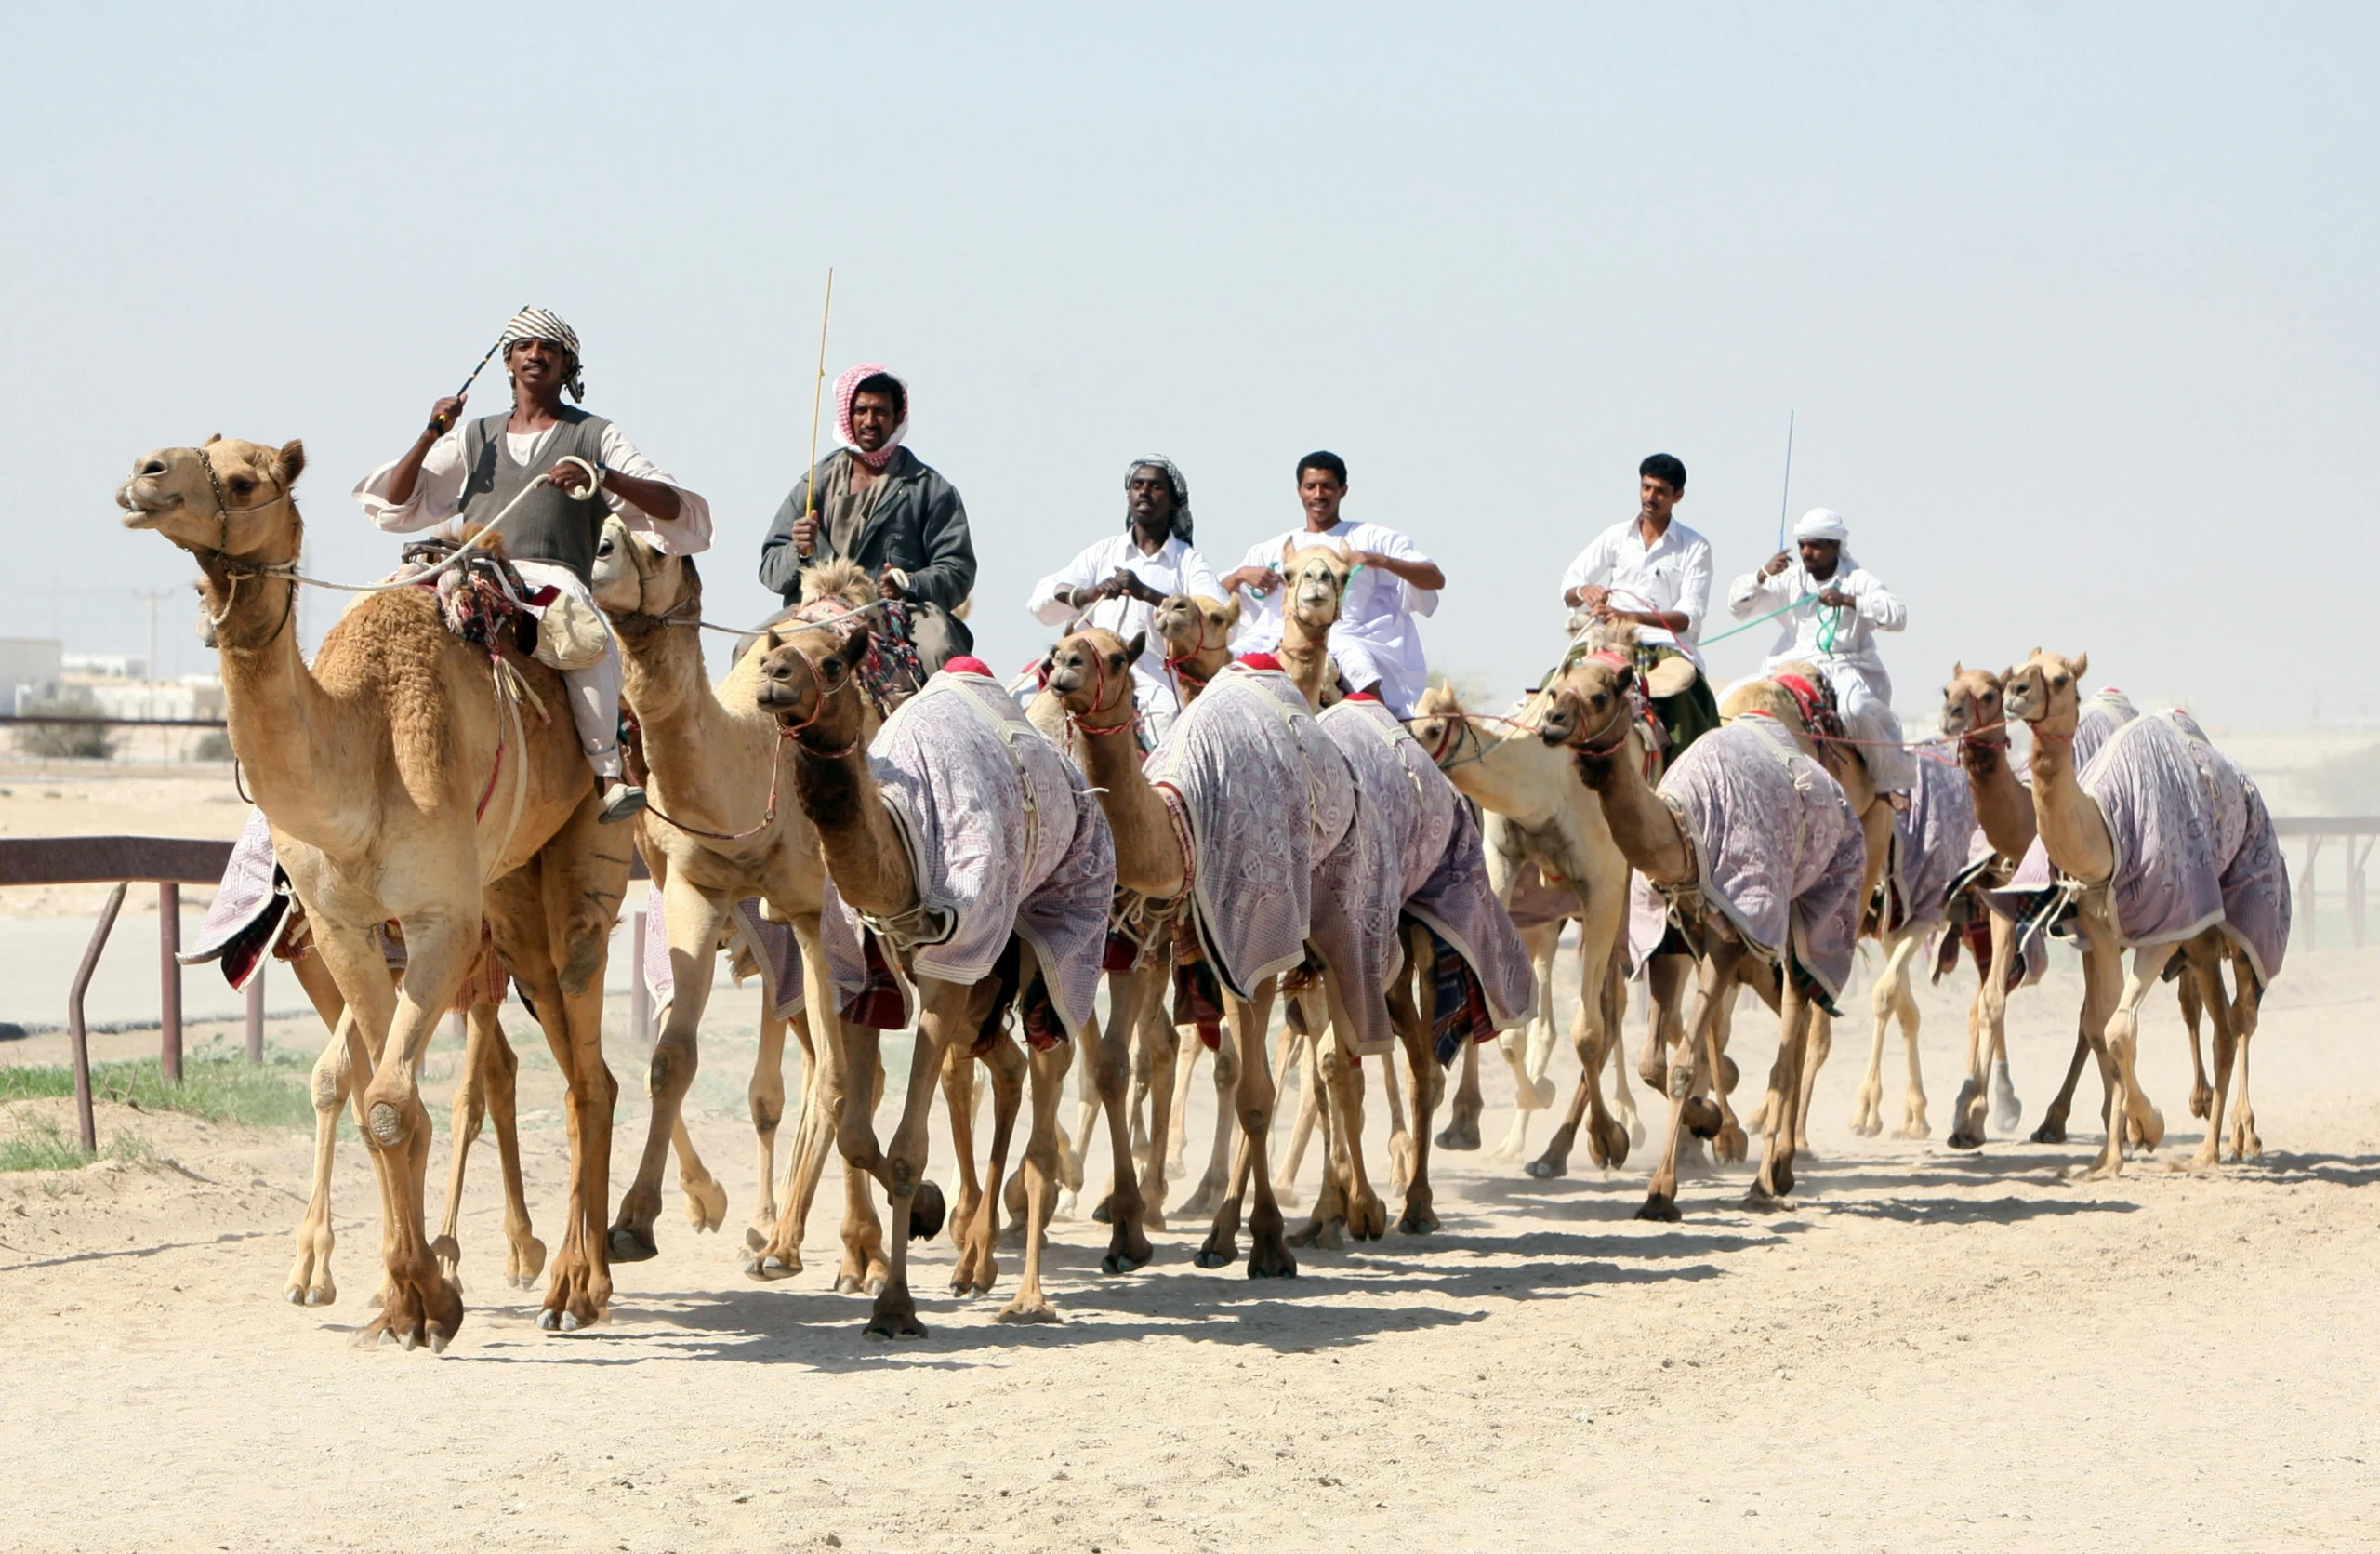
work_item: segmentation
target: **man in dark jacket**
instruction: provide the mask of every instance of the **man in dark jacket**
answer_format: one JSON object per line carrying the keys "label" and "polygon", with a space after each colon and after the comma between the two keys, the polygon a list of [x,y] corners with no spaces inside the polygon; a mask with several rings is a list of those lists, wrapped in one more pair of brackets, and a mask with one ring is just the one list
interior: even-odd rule
{"label": "man in dark jacket", "polygon": [[879,364],[864,364],[844,373],[836,384],[837,432],[843,447],[802,478],[782,504],[763,542],[759,578],[790,605],[800,604],[802,567],[847,558],[877,576],[879,595],[909,604],[914,641],[922,664],[930,673],[949,657],[972,651],[972,634],[958,614],[971,597],[976,564],[963,503],[951,484],[901,445],[909,416],[906,385]]}

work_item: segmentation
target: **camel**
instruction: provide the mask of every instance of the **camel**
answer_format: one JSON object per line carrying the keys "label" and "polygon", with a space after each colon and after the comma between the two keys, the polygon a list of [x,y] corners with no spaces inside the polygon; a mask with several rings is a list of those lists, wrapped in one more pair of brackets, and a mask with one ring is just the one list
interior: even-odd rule
{"label": "camel", "polygon": [[[2086,993],[2085,1026],[2101,1031],[2102,1068],[2112,1078],[2115,1099],[2094,1176],[2120,1175],[2131,1130],[2152,1150],[2162,1139],[2163,1119],[2142,1092],[2135,1070],[2138,1006],[2179,952],[2215,1030],[2209,1126],[2192,1163],[2202,1170],[2219,1164],[2235,1050],[2241,1099],[2231,1139],[2235,1160],[2260,1153],[2247,1095],[2247,1051],[2262,994],[2285,949],[2291,904],[2271,821],[2252,784],[2181,713],[2138,718],[2111,735],[2091,764],[2088,787],[2076,769],[2074,747],[2087,654],[2070,659],[2038,648],[2004,679],[2005,713],[2030,725],[2033,805],[2041,841],[2088,925],[2088,949],[2097,973]],[[2160,869],[2183,876],[2178,902],[2155,895]],[[2219,970],[2232,959],[2237,1000],[2225,1000]],[[2123,949],[2133,950],[2132,965],[2116,992]]]}
{"label": "camel", "polygon": [[[602,830],[597,789],[562,706],[560,675],[512,648],[468,644],[446,628],[434,591],[408,586],[366,595],[326,634],[310,671],[291,629],[303,525],[292,492],[306,461],[300,442],[278,447],[220,438],[146,455],[117,494],[128,527],[156,530],[198,560],[202,605],[217,631],[231,741],[347,1008],[349,1063],[371,1076],[356,1097],[383,1195],[384,1306],[368,1331],[443,1350],[464,1317],[459,1289],[439,1268],[423,1224],[430,1121],[418,1091],[418,1064],[478,950],[482,919],[530,999],[567,1083],[572,1169],[569,1208],[538,1323],[549,1330],[583,1328],[605,1316],[611,1291],[604,1230],[614,1084],[601,1047],[602,973],[629,866],[628,839]],[[405,975],[393,990],[373,931],[395,919],[409,949]]]}
{"label": "camel", "polygon": [[[1538,737],[1554,697],[1541,691],[1526,699],[1509,717],[1491,718],[1467,713],[1450,685],[1426,690],[1417,704],[1413,735],[1457,788],[1488,811],[1488,866],[1501,897],[1510,905],[1526,864],[1575,897],[1580,930],[1580,990],[1572,1035],[1583,1069],[1567,1114],[1528,1172],[1540,1179],[1563,1176],[1580,1124],[1587,1126],[1590,1159],[1600,1167],[1625,1162],[1633,1132],[1613,1118],[1604,1101],[1600,1081],[1606,1055],[1618,1046],[1629,867],[1593,795],[1580,783],[1565,754]],[[1542,1059],[1507,1051],[1521,1105],[1508,1142],[1518,1152],[1533,1101],[1541,1106],[1552,1099]],[[1468,1147],[1477,1147],[1476,1064],[1467,1068],[1462,1085],[1471,1109]],[[1459,1092],[1450,1130],[1464,1121],[1466,1101]],[[1550,984],[1540,990],[1540,1017],[1551,1017]]]}
{"label": "camel", "polygon": [[[826,877],[814,829],[797,805],[782,801],[796,762],[777,722],[758,699],[762,676],[756,653],[746,652],[715,687],[705,668],[699,639],[702,583],[694,559],[662,551],[614,522],[606,525],[594,568],[593,591],[621,645],[624,697],[638,722],[650,807],[642,818],[641,843],[661,895],[676,990],[655,1041],[647,1081],[654,1109],[634,1181],[623,1197],[609,1237],[615,1261],[654,1256],[662,1164],[674,1138],[679,1143],[690,1217],[699,1229],[717,1229],[725,1211],[725,1195],[694,1156],[680,1113],[698,1065],[698,1029],[710,990],[709,967],[734,903],[756,896],[792,927],[801,949],[808,989],[826,987],[819,938]],[[769,1200],[775,1179],[763,1169],[761,1202],[747,1233],[746,1274],[768,1282],[801,1272],[800,1242],[828,1149],[827,1121],[810,1106],[806,1087],[780,1209]],[[843,1255],[835,1286],[844,1294],[879,1288],[888,1266],[864,1179],[847,1172]],[[784,1109],[781,1033],[774,1052],[764,1041],[752,1089],[753,1118],[764,1168],[773,1163],[773,1140]],[[846,563],[804,573],[804,594],[832,611],[865,604],[876,591],[862,570]],[[812,998],[809,1016],[832,1054],[832,1000]],[[819,1071],[815,1029],[804,1036],[805,1074]],[[864,703],[861,726],[871,734],[881,715]]]}
{"label": "camel", "polygon": [[1300,547],[1293,538],[1285,544],[1281,565],[1283,580],[1283,637],[1275,653],[1284,671],[1305,697],[1310,710],[1319,714],[1324,705],[1324,690],[1335,678],[1328,645],[1329,631],[1338,619],[1346,584],[1354,564],[1351,551],[1342,540]]}
{"label": "camel", "polygon": [[[1559,677],[1540,737],[1570,749],[1580,778],[1595,792],[1620,851],[1669,903],[1672,920],[1697,951],[1699,988],[1692,1018],[1675,1029],[1666,1079],[1672,1108],[1667,1144],[1638,1217],[1675,1221],[1677,1156],[1683,1130],[1712,1139],[1720,1160],[1742,1159],[1747,1142],[1727,1104],[1720,1020],[1739,984],[1751,985],[1780,1017],[1782,1030],[1764,1104],[1765,1155],[1745,1206],[1768,1209],[1792,1190],[1801,1120],[1797,1100],[1812,1016],[1846,976],[1857,930],[1859,831],[1841,787],[1771,719],[1743,719],[1695,742],[1656,791],[1646,782],[1633,739],[1642,703],[1628,659],[1617,653],[1574,653]],[[1710,821],[1724,802],[1772,804],[1764,824],[1739,814],[1733,839],[1714,831]],[[1756,877],[1770,894],[1756,931],[1728,887]],[[1751,859],[1711,856],[1715,844],[1754,832],[1764,852]],[[1673,1001],[1675,989],[1655,980],[1656,1000]]]}
{"label": "camel", "polygon": [[1231,658],[1230,637],[1242,614],[1237,595],[1221,601],[1203,595],[1174,594],[1164,600],[1153,610],[1151,629],[1165,645],[1166,666],[1175,683],[1180,701],[1186,708]]}
{"label": "camel", "polygon": [[[1025,1269],[1001,1322],[1056,1321],[1041,1288],[1043,1234],[1055,1188],[1058,1088],[1068,1038],[1086,1036],[1116,864],[1107,827],[1079,775],[1051,750],[986,675],[941,671],[863,749],[868,713],[856,680],[871,634],[790,624],[763,639],[757,701],[779,720],[794,755],[794,796],[817,833],[832,885],[822,917],[830,963],[815,1002],[845,996],[844,1017],[828,1023],[840,1060],[822,1065],[819,1104],[839,1120],[838,1143],[846,1162],[884,1187],[893,1226],[920,1240],[940,1229],[942,1192],[924,1177],[930,1092],[950,1050],[1000,1049],[1008,1004],[1018,1003],[1028,1033],[1043,1029],[1037,1006],[1062,1025],[1029,1060],[1033,1122],[1024,1158],[1028,1201]],[[901,1118],[889,1145],[879,1144],[871,1114],[881,1029],[906,1021],[912,989],[919,1019]],[[993,1229],[1009,1138],[1000,1125],[953,1284],[987,1289],[994,1275]],[[906,1238],[896,1235],[865,1335],[884,1340],[925,1337],[907,1282]],[[969,828],[964,854],[946,854],[936,844],[944,823]],[[996,1100],[1003,1104],[1022,1077],[995,1061]],[[953,1111],[955,1140],[972,1169],[964,1107]],[[899,962],[906,985],[885,986],[892,969],[876,957],[886,947]],[[898,1003],[899,1012],[867,1012],[866,1004]]]}

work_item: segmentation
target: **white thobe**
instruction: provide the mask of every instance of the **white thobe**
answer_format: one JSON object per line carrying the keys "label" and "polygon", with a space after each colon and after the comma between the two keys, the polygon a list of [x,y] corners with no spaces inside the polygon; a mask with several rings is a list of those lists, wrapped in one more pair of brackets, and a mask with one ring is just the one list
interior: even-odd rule
{"label": "white thobe", "polygon": [[[374,525],[388,533],[412,533],[458,518],[465,476],[461,425],[437,438],[425,456],[409,501],[392,501],[389,489],[398,459],[379,466],[355,486],[353,496]],[[614,493],[602,493],[605,502],[631,531],[650,535],[663,551],[686,555],[707,550],[712,535],[711,516],[706,498],[681,486],[641,453],[615,425],[606,424],[598,445],[601,462],[622,474],[671,485],[681,499],[678,517],[666,519],[648,513]],[[607,644],[603,657],[585,669],[562,672],[575,723],[588,758],[601,776],[620,776],[617,732],[621,673],[617,646],[605,621]],[[520,560],[512,564],[532,588],[549,586],[580,601],[600,618],[587,582],[562,564]],[[505,433],[508,452],[517,464],[534,471],[553,427],[532,433]],[[449,530],[448,538],[460,539],[459,530]]]}
{"label": "white thobe", "polygon": [[[1877,578],[1856,565],[1846,552],[1829,579],[1814,579],[1798,561],[1772,578],[1751,573],[1735,579],[1728,596],[1733,616],[1745,620],[1791,604],[1778,618],[1778,635],[1762,669],[1765,674],[1799,661],[1814,665],[1830,680],[1851,737],[1861,741],[1860,752],[1882,790],[1905,793],[1912,790],[1916,775],[1913,758],[1901,743],[1904,732],[1890,705],[1891,683],[1876,646],[1876,633],[1904,630],[1907,611]],[[1820,605],[1813,596],[1830,588],[1853,596],[1851,607]]]}
{"label": "white thobe", "polygon": [[1153,605],[1124,596],[1103,600],[1083,613],[1057,599],[1061,590],[1087,590],[1111,578],[1118,570],[1129,571],[1159,595],[1192,594],[1221,600],[1224,591],[1201,552],[1173,535],[1154,554],[1144,553],[1129,530],[1089,546],[1060,570],[1038,580],[1025,607],[1042,624],[1065,630],[1104,629],[1129,642],[1135,633],[1146,633],[1146,644],[1133,670],[1137,705],[1151,735],[1160,737],[1181,708],[1173,675],[1167,668],[1165,644],[1153,629]]}
{"label": "white thobe", "polygon": [[[1414,617],[1433,615],[1439,600],[1439,591],[1418,589],[1384,569],[1366,566],[1351,575],[1338,622],[1330,629],[1329,654],[1353,690],[1378,681],[1382,702],[1400,719],[1411,717],[1414,703],[1427,684],[1427,665]],[[1427,564],[1430,560],[1404,533],[1372,524],[1343,519],[1324,532],[1293,529],[1249,550],[1241,566],[1280,568],[1286,544],[1313,545],[1336,538],[1356,551],[1372,551],[1404,562]],[[1283,640],[1281,589],[1260,595],[1242,588],[1242,625],[1233,643],[1239,654],[1272,650]]]}
{"label": "white thobe", "polygon": [[1681,612],[1688,618],[1685,631],[1676,634],[1657,627],[1639,626],[1640,641],[1673,644],[1701,668],[1698,641],[1708,607],[1712,578],[1712,550],[1704,536],[1673,519],[1650,547],[1644,542],[1638,520],[1633,517],[1600,533],[1571,564],[1562,578],[1558,596],[1566,599],[1571,591],[1596,584],[1622,594],[1613,604],[1623,611]]}

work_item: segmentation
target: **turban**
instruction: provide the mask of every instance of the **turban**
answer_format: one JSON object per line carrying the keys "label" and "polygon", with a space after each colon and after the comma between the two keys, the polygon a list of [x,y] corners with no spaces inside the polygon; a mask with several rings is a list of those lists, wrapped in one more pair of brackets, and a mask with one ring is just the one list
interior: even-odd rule
{"label": "turban", "polygon": [[519,341],[534,339],[546,341],[567,352],[571,359],[572,368],[568,387],[575,400],[583,402],[584,394],[581,351],[578,339],[574,330],[558,315],[550,311],[535,307],[523,307],[508,324],[499,340],[499,348],[508,354],[510,347]]}
{"label": "turban", "polygon": [[[849,369],[838,379],[835,389],[836,426],[838,440],[871,469],[880,471],[890,465],[902,443],[910,420],[908,386],[881,364],[863,363]],[[860,450],[853,427],[853,404],[861,383],[879,375],[891,379],[901,388],[901,419],[881,447],[872,453]]]}
{"label": "turban", "polygon": [[1793,537],[1796,541],[1812,540],[1847,542],[1848,530],[1841,515],[1832,510],[1818,508],[1806,512],[1794,525]]}
{"label": "turban", "polygon": [[[1144,467],[1159,469],[1165,475],[1170,486],[1175,507],[1171,521],[1171,532],[1186,544],[1192,542],[1194,525],[1186,479],[1171,460],[1159,455],[1134,459],[1127,468],[1126,482],[1128,490],[1134,475]],[[1126,526],[1128,533],[1130,527],[1130,520],[1128,514]]]}

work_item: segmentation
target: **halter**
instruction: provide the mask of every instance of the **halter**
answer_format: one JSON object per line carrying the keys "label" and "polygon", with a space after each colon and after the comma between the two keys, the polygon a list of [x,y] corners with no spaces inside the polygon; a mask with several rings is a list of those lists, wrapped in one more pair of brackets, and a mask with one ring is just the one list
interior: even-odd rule
{"label": "halter", "polygon": [[1084,717],[1097,713],[1106,703],[1106,672],[1104,654],[1093,650],[1091,654],[1095,674],[1093,701],[1085,713],[1067,713],[1068,723],[1083,734],[1094,736],[1108,736],[1132,729],[1139,721],[1136,706],[1129,696],[1124,704],[1129,711],[1123,722],[1106,725],[1095,725],[1083,722]]}
{"label": "halter", "polygon": [[[231,514],[221,479],[203,446],[192,449],[207,476],[216,509],[218,530],[218,544],[212,551],[186,546],[205,567],[210,558],[225,578],[224,603],[220,613],[202,609],[211,629],[219,631],[235,606],[240,584],[251,578],[280,578],[290,582],[283,616],[272,631],[256,644],[232,648],[238,652],[258,652],[270,645],[287,627],[293,616],[298,583],[297,562],[267,563],[241,560],[229,551],[229,520]],[[270,501],[239,511],[244,513],[259,512],[290,499],[291,495],[285,488]]]}
{"label": "halter", "polygon": [[861,737],[857,734],[842,747],[834,750],[823,750],[798,737],[800,733],[816,724],[824,715],[833,693],[815,666],[806,656],[797,652],[795,656],[804,666],[817,690],[817,705],[811,715],[795,723],[780,722],[780,737],[790,739],[805,753],[821,760],[835,760],[847,756],[858,748]]}

